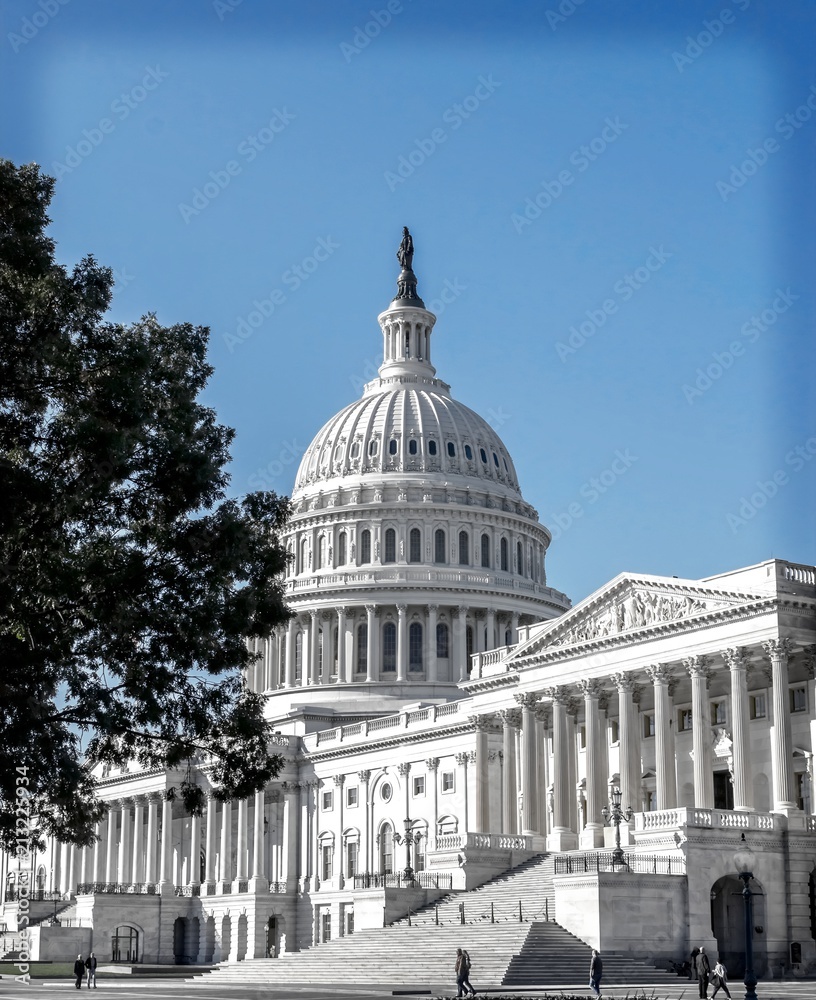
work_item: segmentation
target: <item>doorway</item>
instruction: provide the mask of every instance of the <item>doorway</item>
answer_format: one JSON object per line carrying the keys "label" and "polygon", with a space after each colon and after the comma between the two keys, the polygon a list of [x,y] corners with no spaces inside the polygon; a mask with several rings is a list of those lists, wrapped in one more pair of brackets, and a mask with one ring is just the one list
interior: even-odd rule
{"label": "doorway", "polygon": [[[743,977],[745,970],[745,929],[743,883],[736,875],[727,875],[715,882],[711,889],[711,910],[712,932],[717,941],[719,956],[726,968],[730,979],[734,980]],[[765,907],[765,898],[760,883],[754,878],[750,883],[753,899],[753,934],[752,938],[754,971],[759,978],[767,973],[767,957]]]}

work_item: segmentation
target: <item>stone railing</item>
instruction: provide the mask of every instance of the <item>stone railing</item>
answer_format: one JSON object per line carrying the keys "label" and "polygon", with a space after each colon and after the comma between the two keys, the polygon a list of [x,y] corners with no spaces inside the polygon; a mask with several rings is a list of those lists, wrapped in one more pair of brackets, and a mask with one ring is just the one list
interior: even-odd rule
{"label": "stone railing", "polygon": [[635,814],[635,831],[647,831],[673,829],[684,827],[705,827],[721,829],[746,830],[774,830],[778,819],[771,814],[715,809],[702,809],[694,807],[680,807],[675,809],[639,813]]}
{"label": "stone railing", "polygon": [[94,894],[148,894],[152,895],[156,893],[156,885],[152,883],[119,883],[93,882],[91,883],[80,883],[77,887],[77,895]]}
{"label": "stone railing", "polygon": [[436,837],[435,851],[448,851],[472,848],[479,849],[514,850],[532,850],[532,838],[527,836],[483,833],[470,833],[443,834]]}
{"label": "stone railing", "polygon": [[812,586],[816,586],[816,570],[811,566],[800,564],[794,564],[785,562],[782,567],[782,576],[787,580]]}
{"label": "stone railing", "polygon": [[23,889],[17,887],[6,889],[4,896],[5,902],[13,902],[18,901],[23,898],[32,901],[47,901],[62,900],[63,896],[61,892],[57,890],[52,891],[40,889]]}
{"label": "stone railing", "polygon": [[367,721],[317,732],[303,738],[304,745],[308,748],[317,748],[329,743],[342,742],[365,741],[369,734],[391,730],[405,729],[411,727],[424,728],[440,719],[447,718],[459,714],[460,706],[458,702],[450,702],[440,705],[433,706],[396,715],[380,717]]}
{"label": "stone railing", "polygon": [[617,862],[612,852],[571,852],[554,857],[554,875],[595,874],[612,870],[621,870],[625,869],[638,874],[653,874],[686,875],[686,859],[681,855],[658,856],[624,853],[622,863]]}
{"label": "stone railing", "polygon": [[282,881],[274,881],[269,883],[269,892],[275,894],[285,893],[287,890],[287,886],[286,882]]}
{"label": "stone railing", "polygon": [[185,886],[179,886],[175,888],[174,895],[178,897],[199,897],[201,894],[201,885],[187,885]]}

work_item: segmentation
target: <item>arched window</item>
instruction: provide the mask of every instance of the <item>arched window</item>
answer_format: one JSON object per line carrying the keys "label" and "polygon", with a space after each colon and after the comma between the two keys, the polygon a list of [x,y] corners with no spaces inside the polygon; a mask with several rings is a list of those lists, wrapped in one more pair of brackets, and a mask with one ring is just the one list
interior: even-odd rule
{"label": "arched window", "polygon": [[302,677],[303,659],[303,632],[298,632],[295,641],[295,679],[299,681]]}
{"label": "arched window", "polygon": [[410,439],[408,448],[410,456],[415,456],[418,451],[418,442],[414,439]]}
{"label": "arched window", "polygon": [[473,456],[472,448],[468,443],[464,447],[465,455],[468,460],[472,460]]}
{"label": "arched window", "polygon": [[511,646],[511,629],[505,629],[505,637],[504,642],[505,646]]}
{"label": "arched window", "polygon": [[435,563],[440,563],[444,564],[446,561],[446,544],[445,531],[440,528],[435,531],[434,538],[434,559]]}
{"label": "arched window", "polygon": [[396,672],[396,665],[397,630],[394,622],[386,622],[383,628],[383,672]]}
{"label": "arched window", "polygon": [[338,537],[337,560],[337,565],[345,565],[347,558],[347,537],[345,532],[340,532]]}
{"label": "arched window", "polygon": [[365,529],[361,532],[360,539],[360,564],[371,563],[371,533],[369,529]]}
{"label": "arched window", "polygon": [[392,438],[389,442],[389,454],[393,456],[397,454],[398,448],[398,444],[397,440]]}
{"label": "arched window", "polygon": [[367,673],[367,658],[368,628],[367,623],[363,623],[357,626],[356,673]]}
{"label": "arched window", "polygon": [[326,542],[325,536],[321,535],[318,540],[316,568],[321,570],[325,565]]}
{"label": "arched window", "polygon": [[470,561],[469,556],[469,537],[467,531],[460,531],[458,537],[459,561],[459,565],[469,565]]}
{"label": "arched window", "polygon": [[448,625],[444,623],[438,623],[436,630],[436,652],[437,658],[446,659],[449,657],[449,632]]}
{"label": "arched window", "polygon": [[509,568],[508,544],[506,538],[501,538],[500,545],[500,562],[501,570],[506,572]]}
{"label": "arched window", "polygon": [[302,538],[300,544],[300,560],[299,573],[307,573],[309,569],[308,558],[308,541],[306,538]]}
{"label": "arched window", "polygon": [[447,452],[450,457],[456,457],[456,450],[455,443],[451,441],[447,441]]}
{"label": "arched window", "polygon": [[385,530],[384,543],[384,563],[392,563],[396,562],[396,531],[392,528]]}
{"label": "arched window", "polygon": [[357,458],[359,455],[359,442],[355,441],[352,445],[350,451],[350,458]]}
{"label": "arched window", "polygon": [[481,566],[484,568],[490,568],[490,537],[486,534],[482,534],[481,539]]}
{"label": "arched window", "polygon": [[138,932],[135,928],[125,925],[120,925],[114,931],[112,938],[112,962],[138,963],[139,957],[139,951]]}
{"label": "arched window", "polygon": [[488,457],[486,452],[484,448],[480,448],[480,456],[483,463],[486,464],[488,463]]}
{"label": "arched window", "polygon": [[419,528],[412,528],[409,537],[409,562],[414,563],[418,563],[422,561],[421,541],[421,533]]}
{"label": "arched window", "polygon": [[437,445],[435,440],[432,439],[428,441],[428,452],[430,456],[435,456],[437,453]]}
{"label": "arched window", "polygon": [[378,837],[380,852],[380,869],[382,874],[393,874],[393,830],[390,824],[386,823],[381,829]]}
{"label": "arched window", "polygon": [[423,629],[421,623],[415,622],[409,626],[409,671],[419,672],[423,670]]}
{"label": "arched window", "polygon": [[377,439],[372,439],[369,443],[368,449],[368,453],[370,457],[376,456],[378,449],[378,443]]}
{"label": "arched window", "polygon": [[37,870],[35,885],[37,891],[42,892],[46,889],[46,870],[44,866],[40,865]]}
{"label": "arched window", "polygon": [[524,568],[523,547],[520,541],[517,544],[517,571],[518,575],[524,575]]}

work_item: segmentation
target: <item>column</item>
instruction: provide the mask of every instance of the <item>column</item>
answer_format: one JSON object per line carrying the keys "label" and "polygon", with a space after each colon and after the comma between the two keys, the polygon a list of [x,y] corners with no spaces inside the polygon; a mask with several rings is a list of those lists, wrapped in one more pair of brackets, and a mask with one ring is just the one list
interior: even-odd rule
{"label": "column", "polygon": [[335,848],[336,856],[334,860],[333,871],[336,876],[335,883],[340,890],[344,887],[345,874],[344,869],[344,844],[343,840],[344,822],[344,793],[345,774],[338,774],[333,776],[335,790],[334,794],[335,800],[335,811],[338,821],[338,826],[335,836]]}
{"label": "column", "polygon": [[550,717],[550,707],[539,704],[536,708],[535,714],[538,749],[537,761],[538,765],[537,776],[539,814],[538,827],[541,836],[547,836],[548,830],[547,791],[550,783],[549,771],[548,732]]}
{"label": "column", "polygon": [[286,632],[285,655],[285,688],[291,688],[295,686],[296,635],[297,629],[297,619],[293,618],[288,623]]}
{"label": "column", "polygon": [[484,610],[476,610],[473,615],[474,621],[474,642],[473,653],[483,653],[486,648],[486,639],[484,635],[484,628],[482,624],[486,617]]}
{"label": "column", "polygon": [[222,804],[218,879],[220,892],[230,891],[224,887],[224,883],[231,883],[232,879],[231,849],[232,819],[232,801],[227,801]]}
{"label": "column", "polygon": [[658,810],[673,809],[677,807],[675,748],[671,695],[672,679],[670,669],[665,664],[656,664],[646,668],[646,672],[653,685],[655,712],[655,762],[657,805]]}
{"label": "column", "polygon": [[461,785],[463,800],[463,826],[462,833],[466,839],[469,828],[469,807],[468,784],[468,765],[470,758],[470,754],[466,752],[455,753],[455,761],[462,769]]}
{"label": "column", "polygon": [[514,612],[511,616],[511,645],[515,645],[518,641],[519,613]]}
{"label": "column", "polygon": [[147,825],[145,851],[144,881],[149,884],[155,884],[157,880],[156,871],[157,847],[157,833],[158,805],[159,797],[157,792],[150,792],[147,797]]}
{"label": "column", "polygon": [[334,673],[335,662],[334,651],[334,628],[333,624],[334,616],[334,612],[324,612],[322,619],[324,623],[322,627],[323,640],[322,645],[322,683],[331,683],[331,679]]}
{"label": "column", "polygon": [[165,790],[162,799],[162,820],[159,850],[160,869],[159,878],[159,885],[160,893],[167,895],[172,894],[173,888],[171,871],[172,867],[172,839],[173,817],[173,802]]}
{"label": "column", "polygon": [[300,876],[302,877],[304,890],[308,890],[309,886],[308,882],[311,870],[310,863],[310,810],[309,806],[310,794],[310,782],[303,781],[298,783],[300,791],[299,813],[300,817],[299,828],[299,841],[301,854],[300,859]]}
{"label": "column", "polygon": [[433,788],[433,848],[436,850],[439,825],[439,816],[438,799],[439,793],[438,770],[440,762],[440,758],[436,757],[426,758],[425,765],[430,775]]}
{"label": "column", "polygon": [[456,657],[454,669],[454,676],[456,673],[456,668],[458,665],[458,676],[457,680],[460,682],[467,680],[467,637],[466,633],[468,608],[465,606],[460,606],[456,609],[457,617],[457,622],[454,631],[454,640],[456,651]]}
{"label": "column", "polygon": [[105,872],[104,879],[106,883],[115,883],[118,877],[116,843],[117,827],[120,804],[116,799],[108,803],[107,824],[107,840],[105,858]]}
{"label": "column", "polygon": [[200,885],[200,873],[201,867],[200,863],[201,843],[201,819],[200,815],[193,813],[191,820],[190,859],[188,884],[194,886]]}
{"label": "column", "polygon": [[713,774],[711,759],[711,738],[710,709],[708,695],[709,657],[700,655],[685,659],[683,663],[692,680],[692,729],[695,807],[710,809],[714,807]]}
{"label": "column", "polygon": [[346,620],[347,610],[344,606],[337,609],[338,631],[337,670],[339,683],[348,683],[350,679],[347,667],[347,627]]}
{"label": "column", "polygon": [[210,893],[214,892],[215,882],[215,867],[217,820],[217,802],[211,790],[207,795],[207,813],[205,843],[205,892]]}
{"label": "column", "polygon": [[310,681],[312,685],[316,685],[320,683],[320,649],[319,638],[320,624],[317,610],[313,609],[309,611],[310,619],[309,660],[309,669]]}
{"label": "column", "polygon": [[787,814],[797,809],[794,794],[792,755],[793,750],[791,728],[788,677],[788,660],[792,646],[791,639],[781,638],[763,643],[763,648],[771,663],[771,676],[773,703],[773,731],[771,735],[773,794],[774,806],[773,811]]}
{"label": "column", "polygon": [[515,731],[520,723],[520,712],[516,709],[506,709],[500,711],[503,727],[503,748],[504,776],[502,792],[502,830],[504,834],[512,835],[517,833],[518,795],[516,772],[516,736]]}
{"label": "column", "polygon": [[[67,843],[60,843],[60,875],[59,892],[64,896],[68,894],[70,890],[70,885],[69,880],[70,874],[69,870],[70,866],[70,858],[69,851],[71,846]],[[17,887],[20,887],[18,882]]]}
{"label": "column", "polygon": [[427,668],[426,676],[429,683],[436,683],[438,679],[437,646],[436,631],[437,633],[437,625],[438,605],[433,604],[427,606],[427,627],[426,634]]}
{"label": "column", "polygon": [[515,694],[515,701],[521,706],[522,726],[522,765],[521,784],[522,804],[521,823],[523,836],[531,836],[538,833],[537,754],[535,719],[535,710],[538,698],[534,693]]}
{"label": "column", "polygon": [[144,798],[138,795],[134,800],[133,842],[131,874],[131,882],[138,884],[144,882]]}
{"label": "column", "polygon": [[377,674],[375,662],[376,644],[376,605],[366,605],[367,625],[367,669],[366,682],[373,682],[377,680]]}
{"label": "column", "polygon": [[570,696],[567,706],[567,717],[568,735],[567,744],[569,751],[569,766],[568,780],[571,791],[569,799],[570,810],[569,819],[570,830],[575,834],[579,834],[581,828],[579,820],[579,805],[578,798],[582,791],[578,784],[578,775],[577,720],[579,699]]}
{"label": "column", "polygon": [[283,782],[282,786],[283,798],[282,831],[281,842],[282,846],[281,857],[281,865],[278,880],[284,883],[287,887],[294,886],[297,873],[297,841],[296,837],[297,819],[293,798],[297,793],[297,786],[289,782]]}
{"label": "column", "polygon": [[398,683],[404,683],[407,679],[408,640],[407,639],[407,608],[405,604],[398,604],[397,609],[398,615],[396,660],[397,658],[397,674],[396,679]]}
{"label": "column", "polygon": [[372,842],[371,829],[371,806],[369,792],[369,786],[371,771],[367,769],[358,772],[358,778],[362,787],[362,800],[361,804],[364,808],[364,821],[362,825],[362,841],[359,851],[358,866],[361,866],[361,872],[372,872],[373,860],[370,856]]}
{"label": "column", "polygon": [[488,735],[490,728],[490,717],[486,715],[470,717],[475,729],[476,741],[475,758],[476,778],[475,831],[481,833],[490,833],[490,828],[488,754],[489,750]]}
{"label": "column", "polygon": [[724,650],[723,657],[730,673],[730,704],[732,731],[731,773],[733,785],[734,809],[738,811],[753,811],[753,784],[750,751],[749,722],[749,707],[747,682],[748,660],[747,652],[742,646]]}
{"label": "column", "polygon": [[[245,798],[238,801],[238,812],[235,877],[235,883],[247,880],[247,824],[248,800]],[[238,891],[237,884],[234,891]]]}
{"label": "column", "polygon": [[601,685],[596,679],[584,679],[579,682],[583,695],[584,703],[586,738],[585,757],[586,783],[586,824],[580,836],[580,845],[584,850],[602,847],[604,842],[602,809],[605,804],[606,791],[601,758],[606,749],[600,722],[599,700],[601,692]]}
{"label": "column", "polygon": [[102,838],[102,830],[104,819],[96,822],[94,829],[96,839],[93,846],[93,854],[92,867],[89,880],[94,883],[102,882],[104,878],[104,858],[105,850]]}
{"label": "column", "polygon": [[496,613],[494,609],[491,608],[487,610],[487,622],[486,626],[487,630],[486,651],[490,651],[496,648]]}
{"label": "column", "polygon": [[[617,673],[612,677],[618,689],[619,721],[619,770],[621,793],[621,806],[623,810],[630,808],[636,812],[641,810],[641,776],[639,736],[637,729],[634,695],[636,685],[634,677],[630,674]],[[623,821],[621,825],[622,830],[628,829],[629,824]]]}
{"label": "column", "polygon": [[[77,857],[78,849],[73,845],[68,845],[68,864],[67,893],[73,897],[76,891],[77,879],[76,875],[77,869]],[[29,879],[29,888],[31,888],[31,883]]]}
{"label": "column", "polygon": [[268,889],[268,884],[265,874],[264,841],[265,797],[265,790],[261,789],[255,792],[254,811],[254,822],[253,843],[251,889],[255,890],[262,889]]}
{"label": "column", "polygon": [[127,798],[120,801],[120,834],[117,873],[117,881],[122,884],[127,884],[131,882],[129,868],[132,827],[130,812],[131,799]]}
{"label": "column", "polygon": [[569,741],[569,726],[567,716],[568,691],[565,687],[560,686],[547,689],[546,694],[552,701],[554,758],[553,765],[553,809],[552,830],[548,838],[548,849],[561,851],[575,849],[578,843],[578,838],[569,827],[570,802],[573,792],[571,785],[569,761],[570,754]]}

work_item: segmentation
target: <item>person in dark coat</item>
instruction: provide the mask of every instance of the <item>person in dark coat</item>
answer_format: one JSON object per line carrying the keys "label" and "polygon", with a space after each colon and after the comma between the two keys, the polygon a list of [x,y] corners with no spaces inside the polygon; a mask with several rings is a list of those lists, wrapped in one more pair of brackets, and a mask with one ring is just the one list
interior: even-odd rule
{"label": "person in dark coat", "polygon": [[707,996],[707,989],[711,968],[708,957],[703,947],[700,947],[696,963],[699,988],[699,996],[702,1000],[706,1000]]}
{"label": "person in dark coat", "polygon": [[471,965],[469,953],[461,948],[457,948],[455,969],[457,981],[457,997],[467,996],[468,990],[471,996],[475,996],[476,992],[473,988],[469,980],[469,974]]}
{"label": "person in dark coat", "polygon": [[85,964],[80,954],[78,955],[73,967],[74,974],[76,979],[75,984],[76,989],[81,989],[83,979],[85,972]]}
{"label": "person in dark coat", "polygon": [[693,980],[697,978],[697,969],[696,967],[697,957],[699,953],[699,948],[695,947],[691,952],[689,966],[689,979]]}
{"label": "person in dark coat", "polygon": [[87,984],[89,989],[93,983],[93,988],[97,988],[96,981],[96,971],[98,962],[93,951],[85,961],[85,967],[87,971]]}
{"label": "person in dark coat", "polygon": [[600,955],[598,951],[593,948],[591,959],[589,977],[589,986],[595,992],[596,996],[600,997],[600,986],[603,968],[603,963]]}

